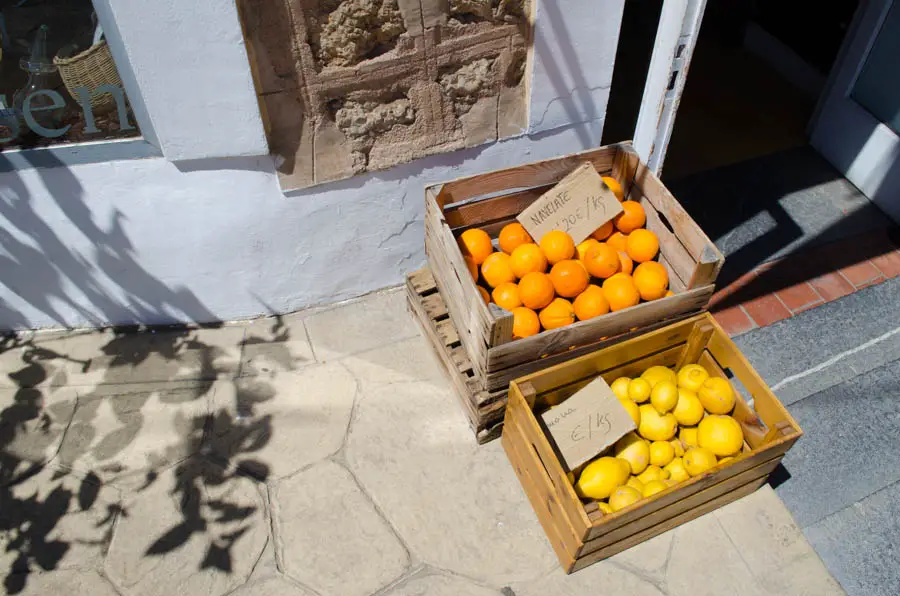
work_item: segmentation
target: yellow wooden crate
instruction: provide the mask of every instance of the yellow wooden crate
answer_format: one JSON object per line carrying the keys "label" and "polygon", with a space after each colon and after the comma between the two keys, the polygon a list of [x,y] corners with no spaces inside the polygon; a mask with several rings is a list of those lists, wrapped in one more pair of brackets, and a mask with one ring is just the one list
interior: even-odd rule
{"label": "yellow wooden crate", "polygon": [[[565,571],[569,573],[608,557],[750,493],[762,485],[803,431],[721,328],[708,313],[704,313],[516,380],[511,383],[501,442]],[[733,415],[742,426],[745,441],[743,451],[735,459],[617,512],[604,515],[595,502],[580,501],[538,419],[541,411],[564,400],[599,375],[609,382],[620,376],[635,376],[652,365],[679,367],[688,363],[700,363],[715,376],[739,380],[743,388],[735,387],[738,397]],[[741,391],[752,396],[752,407]]]}

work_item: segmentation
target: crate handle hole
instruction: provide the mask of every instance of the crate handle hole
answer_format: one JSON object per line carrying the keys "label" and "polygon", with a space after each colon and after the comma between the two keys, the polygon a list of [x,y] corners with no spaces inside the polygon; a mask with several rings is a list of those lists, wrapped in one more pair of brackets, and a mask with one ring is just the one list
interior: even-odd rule
{"label": "crate handle hole", "polygon": [[668,220],[664,213],[658,212],[657,214],[660,221],[663,225],[670,233],[674,234],[674,228]]}

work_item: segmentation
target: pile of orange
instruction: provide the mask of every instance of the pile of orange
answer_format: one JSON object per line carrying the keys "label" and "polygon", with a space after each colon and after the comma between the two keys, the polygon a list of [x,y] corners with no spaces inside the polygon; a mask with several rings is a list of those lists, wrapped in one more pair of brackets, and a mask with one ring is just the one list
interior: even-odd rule
{"label": "pile of orange", "polygon": [[654,260],[659,252],[659,242],[655,233],[644,228],[647,219],[641,203],[623,199],[621,187],[614,178],[602,177],[621,202],[624,212],[599,228],[587,239],[577,246],[566,232],[554,230],[546,234],[537,244],[521,224],[511,223],[502,228],[498,238],[499,251],[495,251],[491,238],[484,230],[473,228],[462,233],[457,240],[473,279],[486,303],[493,302],[514,314],[513,336],[522,338],[570,324],[578,320],[585,320],[671,295],[666,267]]}

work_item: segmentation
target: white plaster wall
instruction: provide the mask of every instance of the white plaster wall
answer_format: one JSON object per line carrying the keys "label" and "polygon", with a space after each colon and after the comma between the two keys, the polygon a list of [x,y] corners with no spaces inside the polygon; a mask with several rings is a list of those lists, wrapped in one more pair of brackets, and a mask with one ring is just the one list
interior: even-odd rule
{"label": "white plaster wall", "polygon": [[605,117],[625,0],[567,0],[563,2],[551,0],[537,0],[532,58],[532,71],[528,133],[534,134],[581,122],[603,121]]}
{"label": "white plaster wall", "polygon": [[402,281],[404,274],[424,265],[424,186],[434,182],[562,154],[596,145],[602,131],[595,125],[568,127],[535,139],[522,137],[475,149],[428,158],[387,171],[358,177],[289,197],[281,194],[269,157],[216,160],[183,170],[162,158],[24,171],[0,176],[0,328],[100,325],[111,323],[162,323],[247,318],[270,312],[281,312],[352,297]]}
{"label": "white plaster wall", "polygon": [[534,49],[529,134],[464,151],[426,158],[387,170],[284,195],[280,190],[267,149],[233,3],[156,1],[96,0],[99,12],[115,19],[109,43],[127,54],[122,77],[137,84],[150,141],[159,145],[165,158],[158,158],[28,170],[0,174],[0,329],[137,323],[154,324],[239,319],[337,301],[403,281],[403,275],[425,264],[423,224],[424,185],[598,146],[602,132],[623,0],[568,0],[563,11],[553,2],[539,2]]}
{"label": "white plaster wall", "polygon": [[[268,150],[235,3],[231,1],[200,2],[177,0],[92,0],[107,30],[107,36],[130,97],[136,98],[135,112],[149,121],[141,123],[148,139],[157,144],[166,158],[172,161],[267,154]],[[140,89],[136,94],[128,84],[132,82]]]}

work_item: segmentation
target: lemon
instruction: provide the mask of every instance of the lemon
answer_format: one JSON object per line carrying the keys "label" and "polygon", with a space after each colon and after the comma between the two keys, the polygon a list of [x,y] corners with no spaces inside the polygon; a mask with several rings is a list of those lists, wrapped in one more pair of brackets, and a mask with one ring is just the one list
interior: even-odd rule
{"label": "lemon", "polygon": [[670,413],[660,414],[651,404],[644,404],[640,406],[640,423],[638,427],[638,433],[644,438],[650,441],[662,441],[669,440],[674,437],[677,431],[677,422],[674,416]]}
{"label": "lemon", "polygon": [[703,418],[704,412],[703,406],[696,393],[688,389],[678,388],[678,402],[672,412],[679,424],[685,426],[694,426]]}
{"label": "lemon", "polygon": [[628,413],[634,422],[637,427],[640,423],[640,415],[639,406],[635,402],[627,398],[619,398],[619,401]]}
{"label": "lemon", "polygon": [[661,467],[663,467],[671,461],[675,456],[675,451],[673,445],[667,441],[654,441],[650,446],[650,464]]}
{"label": "lemon", "polygon": [[626,486],[629,486],[637,490],[642,492],[644,487],[644,483],[639,480],[636,476],[631,476],[627,482],[626,481]]}
{"label": "lemon", "polygon": [[685,453],[683,460],[685,469],[692,477],[701,474],[707,470],[716,466],[717,462],[715,455],[710,451],[702,447],[693,447]]}
{"label": "lemon", "polygon": [[614,512],[625,508],[642,499],[642,495],[641,492],[630,486],[620,486],[614,490],[613,494],[609,498],[609,505]]}
{"label": "lemon", "polygon": [[698,396],[704,408],[711,414],[728,414],[734,408],[735,402],[735,397],[734,392],[729,382],[725,379],[718,377],[709,377],[702,385],[698,391]]}
{"label": "lemon", "polygon": [[643,489],[642,494],[643,498],[647,498],[655,494],[663,491],[667,489],[668,485],[665,481],[659,480],[653,480],[646,484]]}
{"label": "lemon", "polygon": [[587,465],[582,472],[576,485],[576,492],[580,497],[598,500],[607,498],[615,488],[624,484],[629,476],[622,461],[612,457],[601,457]]}
{"label": "lemon", "polygon": [[681,427],[679,434],[679,438],[685,449],[689,449],[691,447],[699,446],[698,437],[698,432],[696,427]]}
{"label": "lemon", "polygon": [[685,481],[689,479],[690,475],[685,468],[683,460],[681,457],[676,457],[668,464],[664,468],[670,475],[670,479],[677,483]]}
{"label": "lemon", "polygon": [[652,386],[647,380],[640,378],[637,379],[633,379],[629,384],[628,393],[629,399],[637,403],[642,403],[646,401],[650,398]]}
{"label": "lemon", "polygon": [[646,484],[653,480],[664,480],[669,478],[669,473],[657,466],[651,466],[653,465],[647,467],[644,472],[639,475],[637,479],[646,485]]}
{"label": "lemon", "polygon": [[726,457],[736,454],[741,450],[743,443],[743,436],[740,424],[732,416],[716,415],[710,415],[703,419],[697,427],[698,446],[708,449],[718,457]]}
{"label": "lemon", "polygon": [[613,381],[610,387],[617,398],[621,400],[625,400],[629,399],[628,388],[631,381],[630,377],[619,377]]}
{"label": "lemon", "polygon": [[735,458],[731,456],[720,458],[718,460],[718,465],[721,465],[726,464],[730,462]]}
{"label": "lemon", "polygon": [[627,461],[630,466],[630,474],[638,475],[646,468],[649,463],[650,450],[648,442],[642,439],[634,432],[630,432],[620,439],[615,445],[614,451],[615,457]]}
{"label": "lemon", "polygon": [[704,382],[709,378],[709,374],[704,367],[698,364],[689,364],[682,367],[677,374],[677,382],[678,386],[696,393]]}
{"label": "lemon", "polygon": [[661,415],[671,411],[675,408],[679,398],[677,386],[673,383],[669,381],[661,381],[652,387],[650,402]]}
{"label": "lemon", "polygon": [[657,366],[653,366],[645,370],[640,377],[648,381],[654,387],[659,381],[669,381],[673,383],[677,383],[677,378],[675,373],[670,368],[658,365]]}
{"label": "lemon", "polygon": [[609,514],[613,513],[613,511],[609,504],[605,502],[600,501],[598,504],[599,509],[605,514]]}
{"label": "lemon", "polygon": [[684,447],[680,439],[675,438],[670,441],[670,443],[673,447],[674,451],[674,457],[682,457],[685,451]]}

